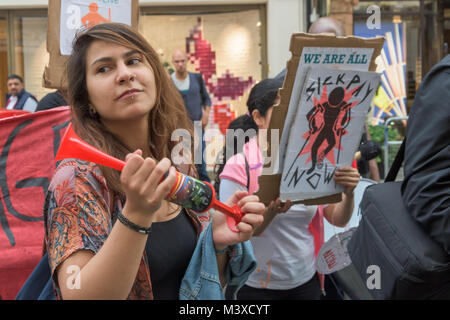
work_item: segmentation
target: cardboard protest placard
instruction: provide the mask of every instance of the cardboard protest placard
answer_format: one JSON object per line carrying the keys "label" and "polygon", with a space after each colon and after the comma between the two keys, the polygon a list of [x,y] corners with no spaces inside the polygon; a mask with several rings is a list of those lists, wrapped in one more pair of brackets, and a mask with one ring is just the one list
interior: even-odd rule
{"label": "cardboard protest placard", "polygon": [[[262,202],[266,204],[280,196],[280,189],[282,174],[284,168],[286,151],[289,139],[297,140],[297,146],[303,142],[298,140],[301,136],[290,136],[290,131],[297,113],[304,108],[309,108],[301,104],[301,95],[310,66],[322,66],[333,69],[364,71],[376,71],[375,59],[380,54],[384,39],[380,37],[366,39],[355,37],[337,37],[333,35],[316,35],[300,33],[292,35],[290,47],[292,57],[287,64],[287,70],[283,85],[279,92],[280,96],[280,103],[274,107],[268,131],[268,139],[270,146],[266,152],[263,173],[259,178],[259,189],[256,193]],[[336,192],[335,194],[316,197],[318,194],[308,199],[294,200],[293,203],[316,204],[337,202],[341,200],[341,192]],[[275,139],[275,144],[272,137],[275,132],[281,139]],[[357,131],[348,135],[358,135]]]}
{"label": "cardboard protest placard", "polygon": [[66,89],[64,75],[64,71],[67,58],[71,51],[72,43],[77,32],[83,28],[87,28],[100,23],[109,22],[117,22],[127,24],[137,30],[138,28],[139,9],[138,0],[104,0],[100,1],[88,0],[49,0],[48,13],[47,50],[49,53],[49,65],[45,67],[43,78],[43,86],[47,88]]}
{"label": "cardboard protest placard", "polygon": [[311,66],[307,72],[299,102],[302,107],[298,109],[290,131],[287,147],[285,153],[280,190],[280,196],[282,201],[289,199],[296,201],[323,197],[328,196],[344,191],[344,187],[336,184],[333,179],[334,174],[339,166],[351,164],[361,138],[363,127],[370,105],[380,81],[380,74],[373,72],[331,69],[319,66]]}

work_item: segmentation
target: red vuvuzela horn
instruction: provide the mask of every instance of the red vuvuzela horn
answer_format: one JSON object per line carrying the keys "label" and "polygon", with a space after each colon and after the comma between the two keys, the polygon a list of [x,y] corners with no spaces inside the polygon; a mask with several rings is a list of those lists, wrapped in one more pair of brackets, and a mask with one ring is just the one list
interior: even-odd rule
{"label": "red vuvuzela horn", "polygon": [[68,158],[75,158],[96,163],[102,165],[113,168],[120,171],[124,168],[125,162],[118,159],[107,154],[88,144],[81,139],[74,131],[70,123],[64,135],[57,153],[55,159],[56,161]]}
{"label": "red vuvuzela horn", "polygon": [[[167,198],[168,201],[178,204],[185,208],[201,213],[207,211],[211,208],[215,209],[227,215],[227,223],[231,230],[238,232],[236,227],[243,215],[237,205],[230,207],[222,203],[215,198],[215,192],[213,187],[209,184],[183,174],[176,171],[176,180]],[[55,158],[56,161],[68,158],[75,158],[96,163],[102,165],[121,171],[125,164],[125,162],[107,154],[90,145],[77,136],[70,123],[64,135]],[[162,180],[166,177],[167,173]]]}

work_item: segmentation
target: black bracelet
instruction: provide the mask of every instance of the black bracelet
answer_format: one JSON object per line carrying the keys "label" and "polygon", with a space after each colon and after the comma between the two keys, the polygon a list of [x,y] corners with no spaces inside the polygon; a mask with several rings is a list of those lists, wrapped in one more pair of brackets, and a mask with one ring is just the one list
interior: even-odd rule
{"label": "black bracelet", "polygon": [[147,228],[137,225],[129,220],[124,216],[123,216],[121,212],[119,212],[117,217],[120,222],[131,229],[142,234],[146,234],[146,235],[150,234],[151,231],[151,227]]}

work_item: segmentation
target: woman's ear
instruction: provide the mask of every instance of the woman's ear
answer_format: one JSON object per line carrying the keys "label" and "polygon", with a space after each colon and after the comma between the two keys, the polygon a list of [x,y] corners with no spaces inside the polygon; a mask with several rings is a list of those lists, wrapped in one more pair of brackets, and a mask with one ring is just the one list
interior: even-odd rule
{"label": "woman's ear", "polygon": [[252,117],[256,124],[257,124],[258,128],[262,128],[263,127],[265,122],[265,118],[260,114],[259,110],[255,109],[254,109],[251,114]]}

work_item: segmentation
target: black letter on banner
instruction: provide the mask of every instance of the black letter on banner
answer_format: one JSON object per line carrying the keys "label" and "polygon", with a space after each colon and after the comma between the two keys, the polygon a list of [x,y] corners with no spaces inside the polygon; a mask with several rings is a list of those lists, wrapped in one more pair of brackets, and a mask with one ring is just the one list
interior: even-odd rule
{"label": "black letter on banner", "polygon": [[[20,124],[12,131],[7,140],[4,146],[0,155],[0,185],[6,207],[9,213],[18,218],[24,221],[39,221],[43,220],[43,216],[39,217],[33,217],[22,214],[15,210],[12,204],[10,199],[10,195],[7,184],[6,167],[7,160],[10,148],[14,139],[20,131],[27,126],[32,123],[32,119],[24,121]],[[33,179],[39,179],[38,177]]]}
{"label": "black letter on banner", "polygon": [[56,125],[52,127],[52,129],[54,132],[54,156],[56,156],[58,150],[61,142],[60,130],[63,128],[67,127],[70,122],[70,120],[68,120],[61,124]]}
{"label": "black letter on banner", "polygon": [[9,227],[8,221],[6,217],[6,215],[4,211],[3,205],[0,205],[0,224],[7,237],[9,242],[10,242],[11,246],[15,246],[15,239],[13,234]]}

